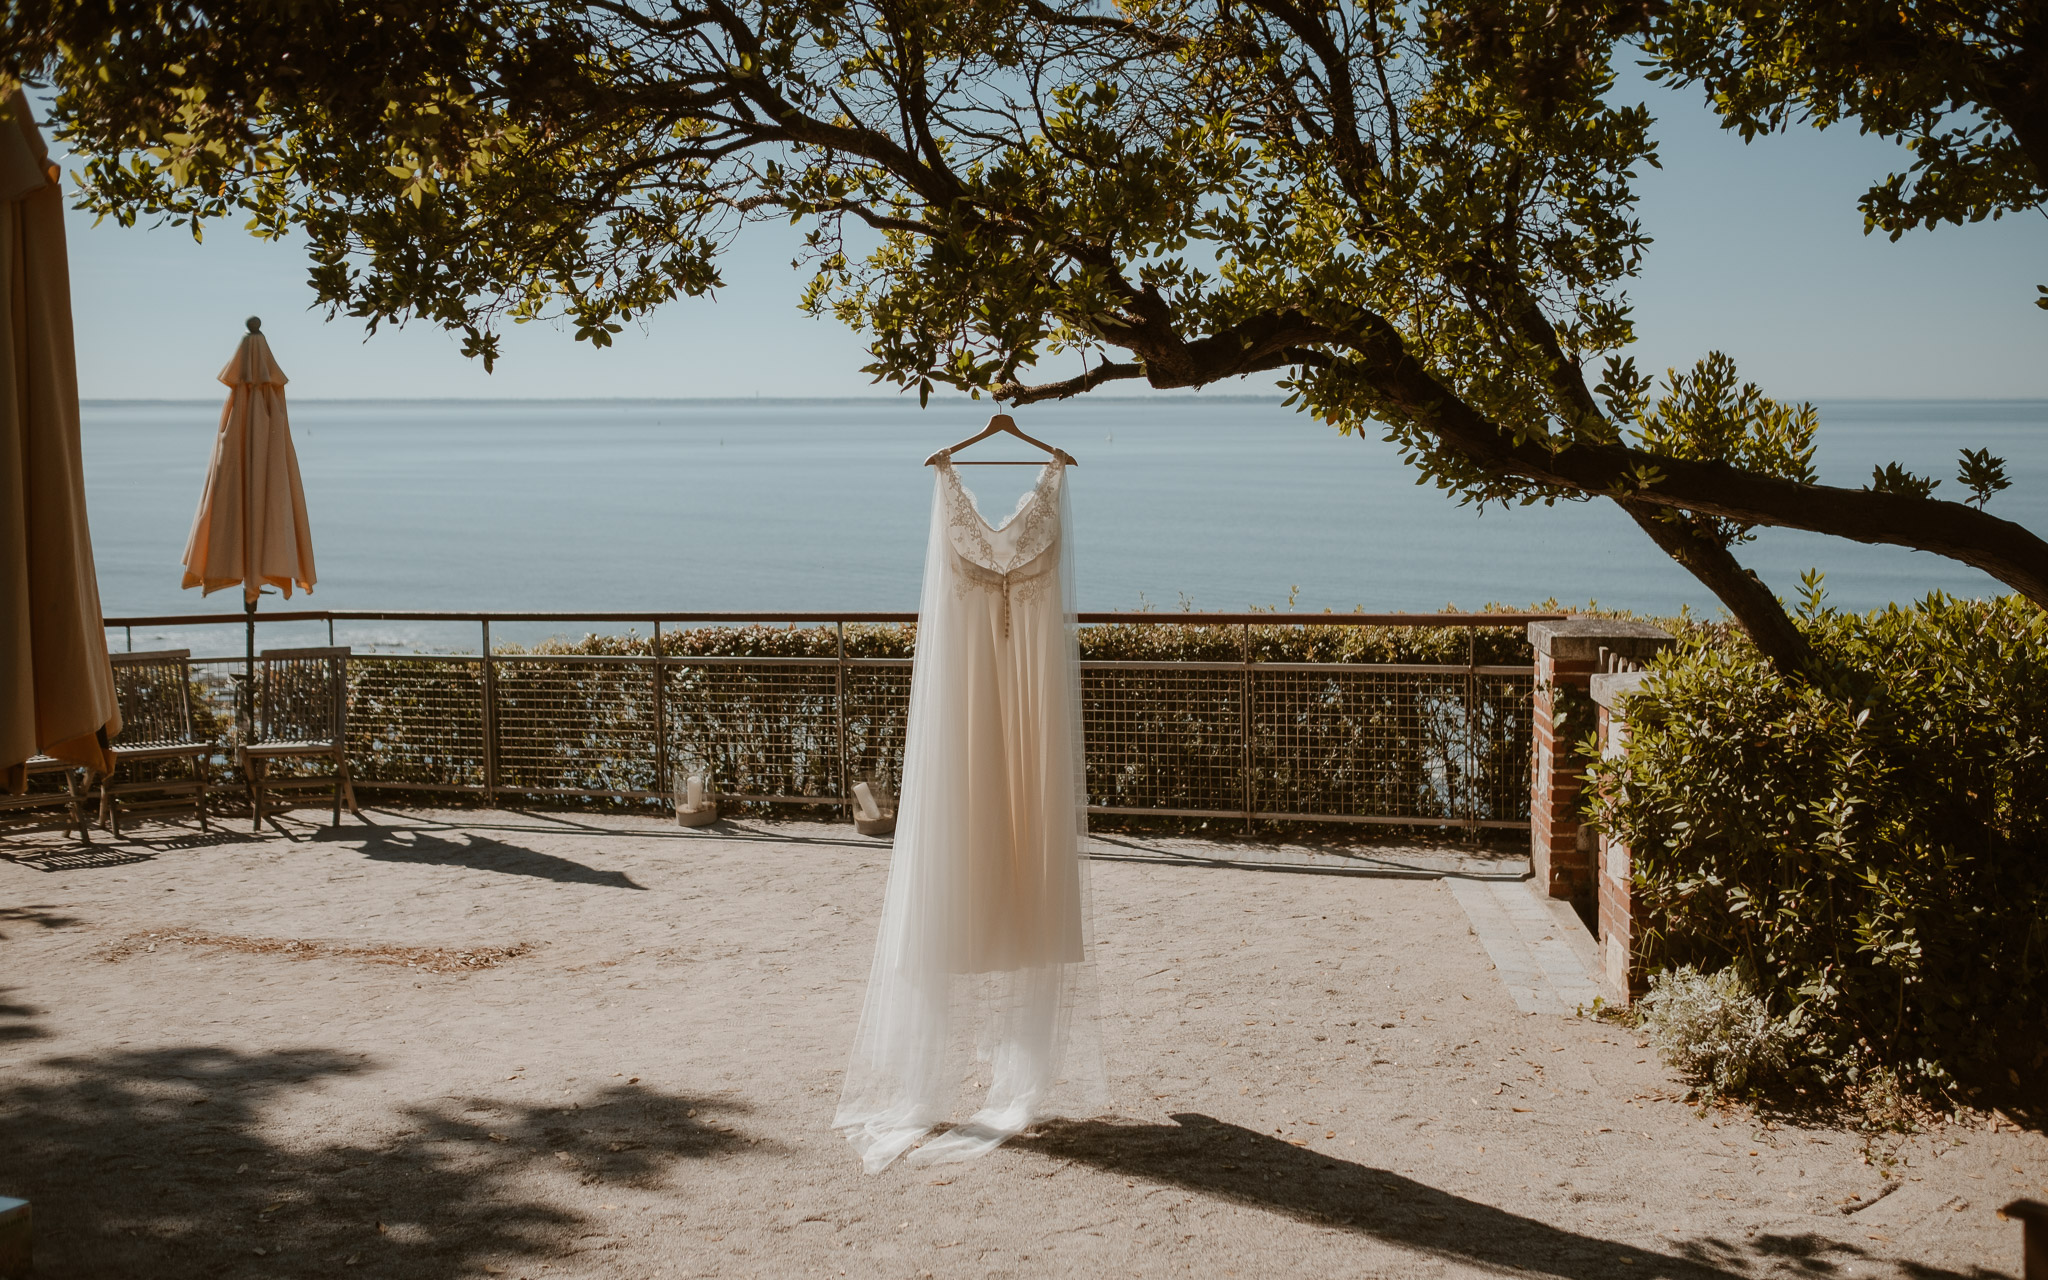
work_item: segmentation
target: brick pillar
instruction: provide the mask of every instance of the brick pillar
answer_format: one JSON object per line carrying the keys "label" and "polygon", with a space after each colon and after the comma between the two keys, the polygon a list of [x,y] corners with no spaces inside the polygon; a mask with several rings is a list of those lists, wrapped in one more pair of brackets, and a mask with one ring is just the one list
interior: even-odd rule
{"label": "brick pillar", "polygon": [[[1597,939],[1605,981],[1619,1004],[1626,1005],[1646,989],[1646,979],[1634,944],[1638,932],[1632,886],[1632,854],[1626,843],[1604,831],[1596,833]],[[1611,758],[1625,751],[1630,733],[1625,701],[1642,684],[1643,672],[1596,674],[1591,678],[1589,693],[1597,709],[1598,737],[1603,758]]]}
{"label": "brick pillar", "polygon": [[1570,900],[1584,917],[1595,912],[1594,843],[1592,830],[1580,830],[1579,792],[1584,770],[1575,747],[1596,729],[1590,683],[1599,666],[1601,650],[1639,663],[1673,642],[1668,633],[1650,624],[1614,620],[1570,619],[1528,625],[1535,658],[1531,855],[1535,881],[1549,896]]}

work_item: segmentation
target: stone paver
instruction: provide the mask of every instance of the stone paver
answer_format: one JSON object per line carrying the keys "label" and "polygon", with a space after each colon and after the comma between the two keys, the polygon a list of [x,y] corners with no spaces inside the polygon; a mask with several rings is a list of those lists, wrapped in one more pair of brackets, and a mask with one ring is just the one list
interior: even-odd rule
{"label": "stone paver", "polygon": [[1523,1012],[1572,1016],[1590,1008],[1603,991],[1597,981],[1593,943],[1568,906],[1539,901],[1530,882],[1452,878],[1447,883],[1517,1007]]}

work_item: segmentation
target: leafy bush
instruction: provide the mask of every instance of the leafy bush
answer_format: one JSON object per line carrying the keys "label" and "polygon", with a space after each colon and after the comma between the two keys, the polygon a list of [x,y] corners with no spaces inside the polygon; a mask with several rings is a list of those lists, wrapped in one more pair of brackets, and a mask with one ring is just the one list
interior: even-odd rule
{"label": "leafy bush", "polygon": [[[1371,663],[1526,666],[1532,659],[1523,627],[1437,628],[1179,624],[1165,614],[1158,625],[1084,626],[1079,640],[1083,659],[1161,664],[1084,671],[1091,803],[1115,808],[1244,811],[1247,720],[1251,729],[1252,806],[1263,813],[1381,813],[1442,819],[1526,817],[1530,727],[1529,676],[1489,673],[1472,682],[1463,671],[1351,677],[1335,672],[1299,672],[1262,682],[1248,717],[1242,696],[1244,663]],[[843,748],[837,718],[839,637],[832,626],[665,628],[661,652],[670,659],[817,659],[812,663],[675,662],[665,670],[660,717],[671,779],[704,767],[729,794],[820,797],[838,794],[842,748],[848,773],[898,785],[915,626],[849,624],[843,640],[848,658],[900,660],[846,670]],[[494,649],[498,777],[510,789],[650,790],[656,782],[655,699],[646,664],[584,660],[647,658],[653,637],[630,631]],[[351,755],[361,787],[388,781],[474,787],[483,781],[482,678],[474,662],[366,655],[352,665]]]}
{"label": "leafy bush", "polygon": [[[1110,807],[1239,810],[1244,805],[1239,663],[1253,661],[1522,665],[1533,661],[1524,627],[1434,628],[1161,623],[1081,627],[1078,645],[1084,660],[1234,664],[1230,670],[1128,669],[1084,673],[1083,706],[1092,748],[1087,782],[1091,803]],[[1463,675],[1346,684],[1325,675],[1262,697],[1253,715],[1254,808],[1269,811],[1394,813],[1455,821],[1474,809],[1486,817],[1525,817],[1530,723],[1526,680],[1486,678],[1470,715]],[[668,701],[679,734],[671,750],[704,759],[734,789],[773,794],[832,794],[836,788],[829,679],[808,699],[791,699],[787,668],[766,673],[758,693],[743,694],[744,673],[725,668],[679,676]],[[908,671],[856,670],[848,748],[856,772],[898,783]],[[662,649],[668,656],[833,657],[837,640],[831,627],[713,627],[665,632]],[[913,656],[914,625],[848,625],[845,652],[853,658]],[[549,642],[526,653],[579,656],[642,656],[651,652],[651,638],[631,634]],[[565,743],[547,755],[558,761],[584,751],[580,743]],[[619,695],[600,690],[585,702],[606,705]],[[617,754],[609,747],[583,753],[595,759]]]}
{"label": "leafy bush", "polygon": [[1668,1064],[1711,1095],[1742,1095],[1769,1084],[1786,1072],[1800,1054],[1802,1038],[1794,1018],[1776,1018],[1739,969],[1733,967],[1708,975],[1688,965],[1658,974],[1637,1009],[1637,1025]]}
{"label": "leafy bush", "polygon": [[2039,1078],[2048,1018],[2048,615],[2023,600],[1965,601],[1934,595],[1918,606],[1855,616],[1810,609],[1801,623],[1829,672],[1814,686],[1782,680],[1743,638],[1694,630],[1658,662],[1629,709],[1632,737],[1623,755],[1593,764],[1591,819],[1631,847],[1644,960],[1652,966],[1744,967],[1772,1014],[1800,1017],[1826,1060],[1850,1077],[1882,1064],[1923,1089],[1962,1075],[2012,1083]]}
{"label": "leafy bush", "polygon": [[[1534,658],[1522,624],[1493,627],[1363,627],[1286,624],[1209,626],[1163,622],[1156,624],[1091,625],[1080,628],[1079,645],[1082,659],[1242,662],[1248,641],[1255,661],[1463,664],[1470,657],[1482,664],[1527,665]],[[837,640],[832,626],[677,627],[663,632],[662,649],[665,656],[835,657]],[[532,646],[494,645],[496,656],[650,656],[653,637],[631,631],[618,634],[551,639]],[[846,654],[855,658],[901,658],[915,655],[915,624],[848,624],[845,629]],[[1505,612],[1506,606],[1490,606],[1482,612]]]}

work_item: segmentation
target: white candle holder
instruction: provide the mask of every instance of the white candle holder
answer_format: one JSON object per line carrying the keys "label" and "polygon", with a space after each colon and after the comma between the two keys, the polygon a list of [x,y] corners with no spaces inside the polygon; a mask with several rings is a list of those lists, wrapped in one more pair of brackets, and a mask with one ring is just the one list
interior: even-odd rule
{"label": "white candle holder", "polygon": [[851,811],[856,830],[863,835],[878,837],[892,835],[895,829],[897,812],[895,799],[885,784],[875,777],[855,782]]}
{"label": "white candle holder", "polygon": [[709,776],[705,774],[691,774],[686,777],[684,784],[672,794],[678,826],[687,827],[703,827],[718,821],[718,806],[715,794],[711,788]]}

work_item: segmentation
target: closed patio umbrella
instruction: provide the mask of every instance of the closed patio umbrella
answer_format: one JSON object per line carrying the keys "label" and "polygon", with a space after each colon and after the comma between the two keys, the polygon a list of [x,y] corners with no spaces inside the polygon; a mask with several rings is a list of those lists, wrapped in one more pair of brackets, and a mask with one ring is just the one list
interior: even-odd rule
{"label": "closed patio umbrella", "polygon": [[0,302],[0,774],[11,793],[25,790],[28,760],[39,753],[108,773],[113,768],[106,741],[122,727],[102,619],[84,493],[75,357],[61,188],[20,88],[0,83]]}
{"label": "closed patio umbrella", "polygon": [[295,584],[310,592],[316,580],[312,543],[300,473],[290,434],[283,391],[287,379],[274,360],[257,318],[251,318],[235,355],[217,377],[228,388],[207,476],[185,554],[183,588],[201,587],[204,595],[233,585],[242,587],[247,624],[247,693],[253,698],[254,621],[258,598],[265,585],[275,586],[288,599]]}

